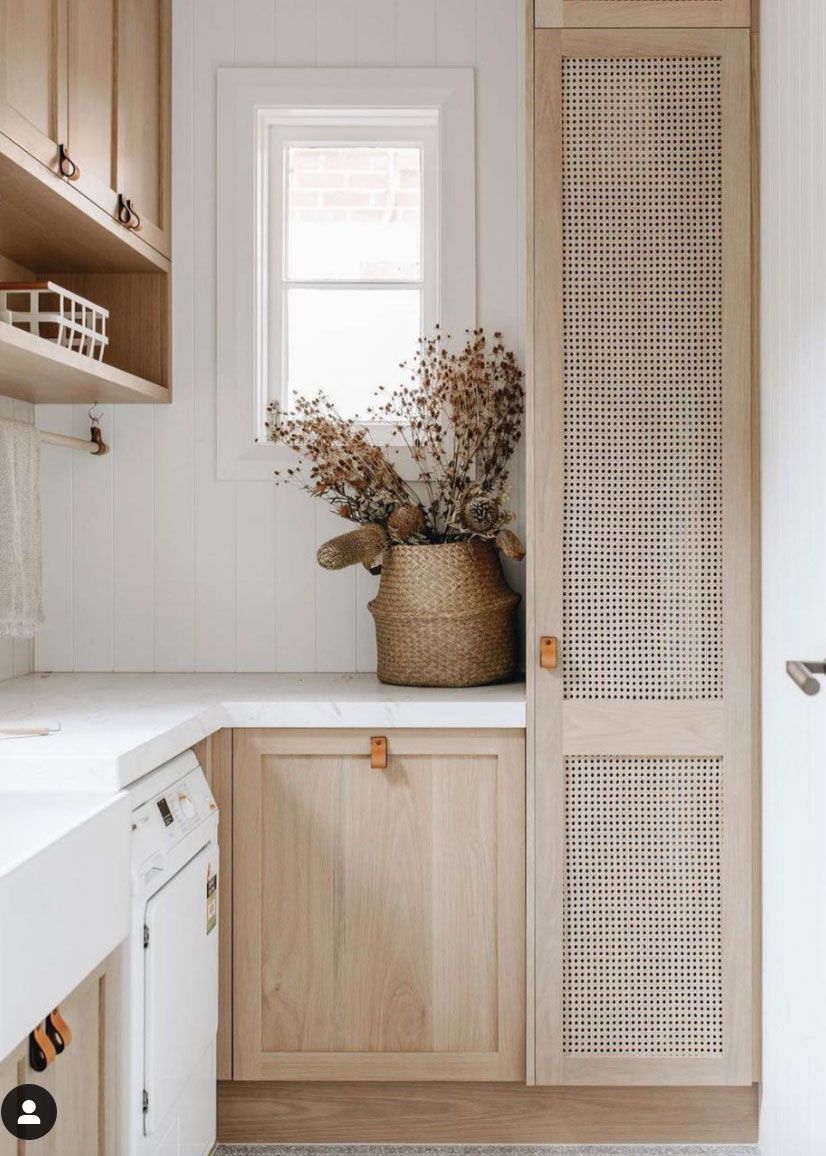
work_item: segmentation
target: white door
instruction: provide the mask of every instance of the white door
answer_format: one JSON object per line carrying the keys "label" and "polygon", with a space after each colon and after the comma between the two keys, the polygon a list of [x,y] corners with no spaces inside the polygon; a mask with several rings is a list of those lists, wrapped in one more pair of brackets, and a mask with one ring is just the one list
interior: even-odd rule
{"label": "white door", "polygon": [[214,1042],[217,1031],[218,976],[218,932],[214,890],[210,883],[218,874],[218,848],[210,843],[147,903],[145,922],[150,936],[145,956],[145,1089],[149,1100],[145,1118],[145,1134],[153,1133],[164,1121],[209,1046]]}
{"label": "white door", "polygon": [[826,680],[819,697],[807,698],[784,674],[787,659],[826,659],[826,3],[822,0],[762,0],[762,347],[764,666],[764,1085],[760,1156],[822,1156],[826,1148],[826,755]]}

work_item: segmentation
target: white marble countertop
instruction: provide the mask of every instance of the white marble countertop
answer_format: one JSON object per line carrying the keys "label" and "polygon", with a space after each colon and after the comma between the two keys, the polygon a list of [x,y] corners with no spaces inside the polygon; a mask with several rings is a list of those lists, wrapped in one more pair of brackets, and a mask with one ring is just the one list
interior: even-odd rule
{"label": "white marble countertop", "polygon": [[392,687],[380,684],[374,675],[308,674],[73,674],[29,675],[0,683],[0,732],[3,727],[60,726],[58,733],[32,738],[0,738],[0,790],[119,790],[200,740],[224,727],[318,728],[364,727],[379,730],[398,728],[522,728],[525,724],[525,687],[520,683],[470,689],[450,690]]}

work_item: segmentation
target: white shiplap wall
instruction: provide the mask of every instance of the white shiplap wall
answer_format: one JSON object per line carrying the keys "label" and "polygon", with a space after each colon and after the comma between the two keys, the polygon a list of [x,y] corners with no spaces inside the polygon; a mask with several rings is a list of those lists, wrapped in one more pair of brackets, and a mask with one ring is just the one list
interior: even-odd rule
{"label": "white shiplap wall", "polygon": [[[478,321],[501,330],[521,351],[523,327],[522,92],[523,0],[234,0],[175,0],[174,139],[174,402],[170,408],[107,407],[103,425],[114,452],[102,461],[44,448],[43,485],[46,625],[36,643],[37,670],[370,671],[375,665],[373,626],[366,605],[377,581],[359,569],[330,575],[315,564],[316,545],[344,527],[322,504],[268,482],[237,482],[216,480],[215,343],[215,71],[218,66],[475,66],[477,73]],[[54,429],[88,431],[87,413],[80,407],[40,407],[37,422]],[[521,457],[511,499],[522,507]]]}
{"label": "white shiplap wall", "polygon": [[[3,637],[0,641],[0,681],[32,672],[34,659],[34,648],[31,640],[21,639],[11,639]],[[0,417],[32,424],[34,418],[34,407],[27,403],[2,396],[0,396]]]}

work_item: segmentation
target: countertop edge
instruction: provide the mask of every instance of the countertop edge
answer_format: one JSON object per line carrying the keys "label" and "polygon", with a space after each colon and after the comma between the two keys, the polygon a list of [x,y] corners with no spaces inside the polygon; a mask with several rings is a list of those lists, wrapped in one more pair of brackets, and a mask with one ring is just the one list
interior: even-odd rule
{"label": "countertop edge", "polygon": [[[367,689],[356,698],[314,695],[256,697],[242,694],[236,698],[218,694],[212,703],[192,704],[191,714],[183,703],[180,718],[159,722],[157,732],[150,730],[130,744],[128,734],[120,736],[123,746],[117,750],[118,739],[98,753],[71,751],[49,753],[50,738],[26,741],[26,750],[13,751],[13,740],[0,745],[0,789],[117,791],[124,789],[160,765],[224,728],[321,729],[486,729],[523,730],[526,725],[526,706],[522,684],[513,684],[513,697],[497,701],[486,700],[483,687],[476,700],[450,698],[448,690],[442,699],[430,696],[392,699],[371,696]],[[83,737],[72,735],[73,746]]]}

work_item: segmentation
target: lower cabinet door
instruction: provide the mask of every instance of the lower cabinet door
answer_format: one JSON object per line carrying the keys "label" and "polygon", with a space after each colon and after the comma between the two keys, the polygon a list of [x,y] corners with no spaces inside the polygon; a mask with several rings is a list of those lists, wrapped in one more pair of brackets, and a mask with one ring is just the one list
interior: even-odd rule
{"label": "lower cabinet door", "polygon": [[243,1080],[522,1080],[525,1073],[525,820],[524,736],[519,731],[387,731],[387,769],[371,770],[371,731],[241,731],[234,733],[234,1077]]}
{"label": "lower cabinet door", "polygon": [[44,1088],[53,1096],[57,1106],[57,1119],[51,1131],[37,1141],[19,1142],[0,1125],[0,1156],[14,1156],[30,1149],[40,1156],[115,1156],[116,1097],[118,1080],[116,982],[116,957],[112,956],[60,1003],[59,1012],[71,1032],[71,1041],[43,1072],[37,1072],[30,1066],[28,1038],[0,1064],[0,1100],[20,1084],[31,1084]]}

